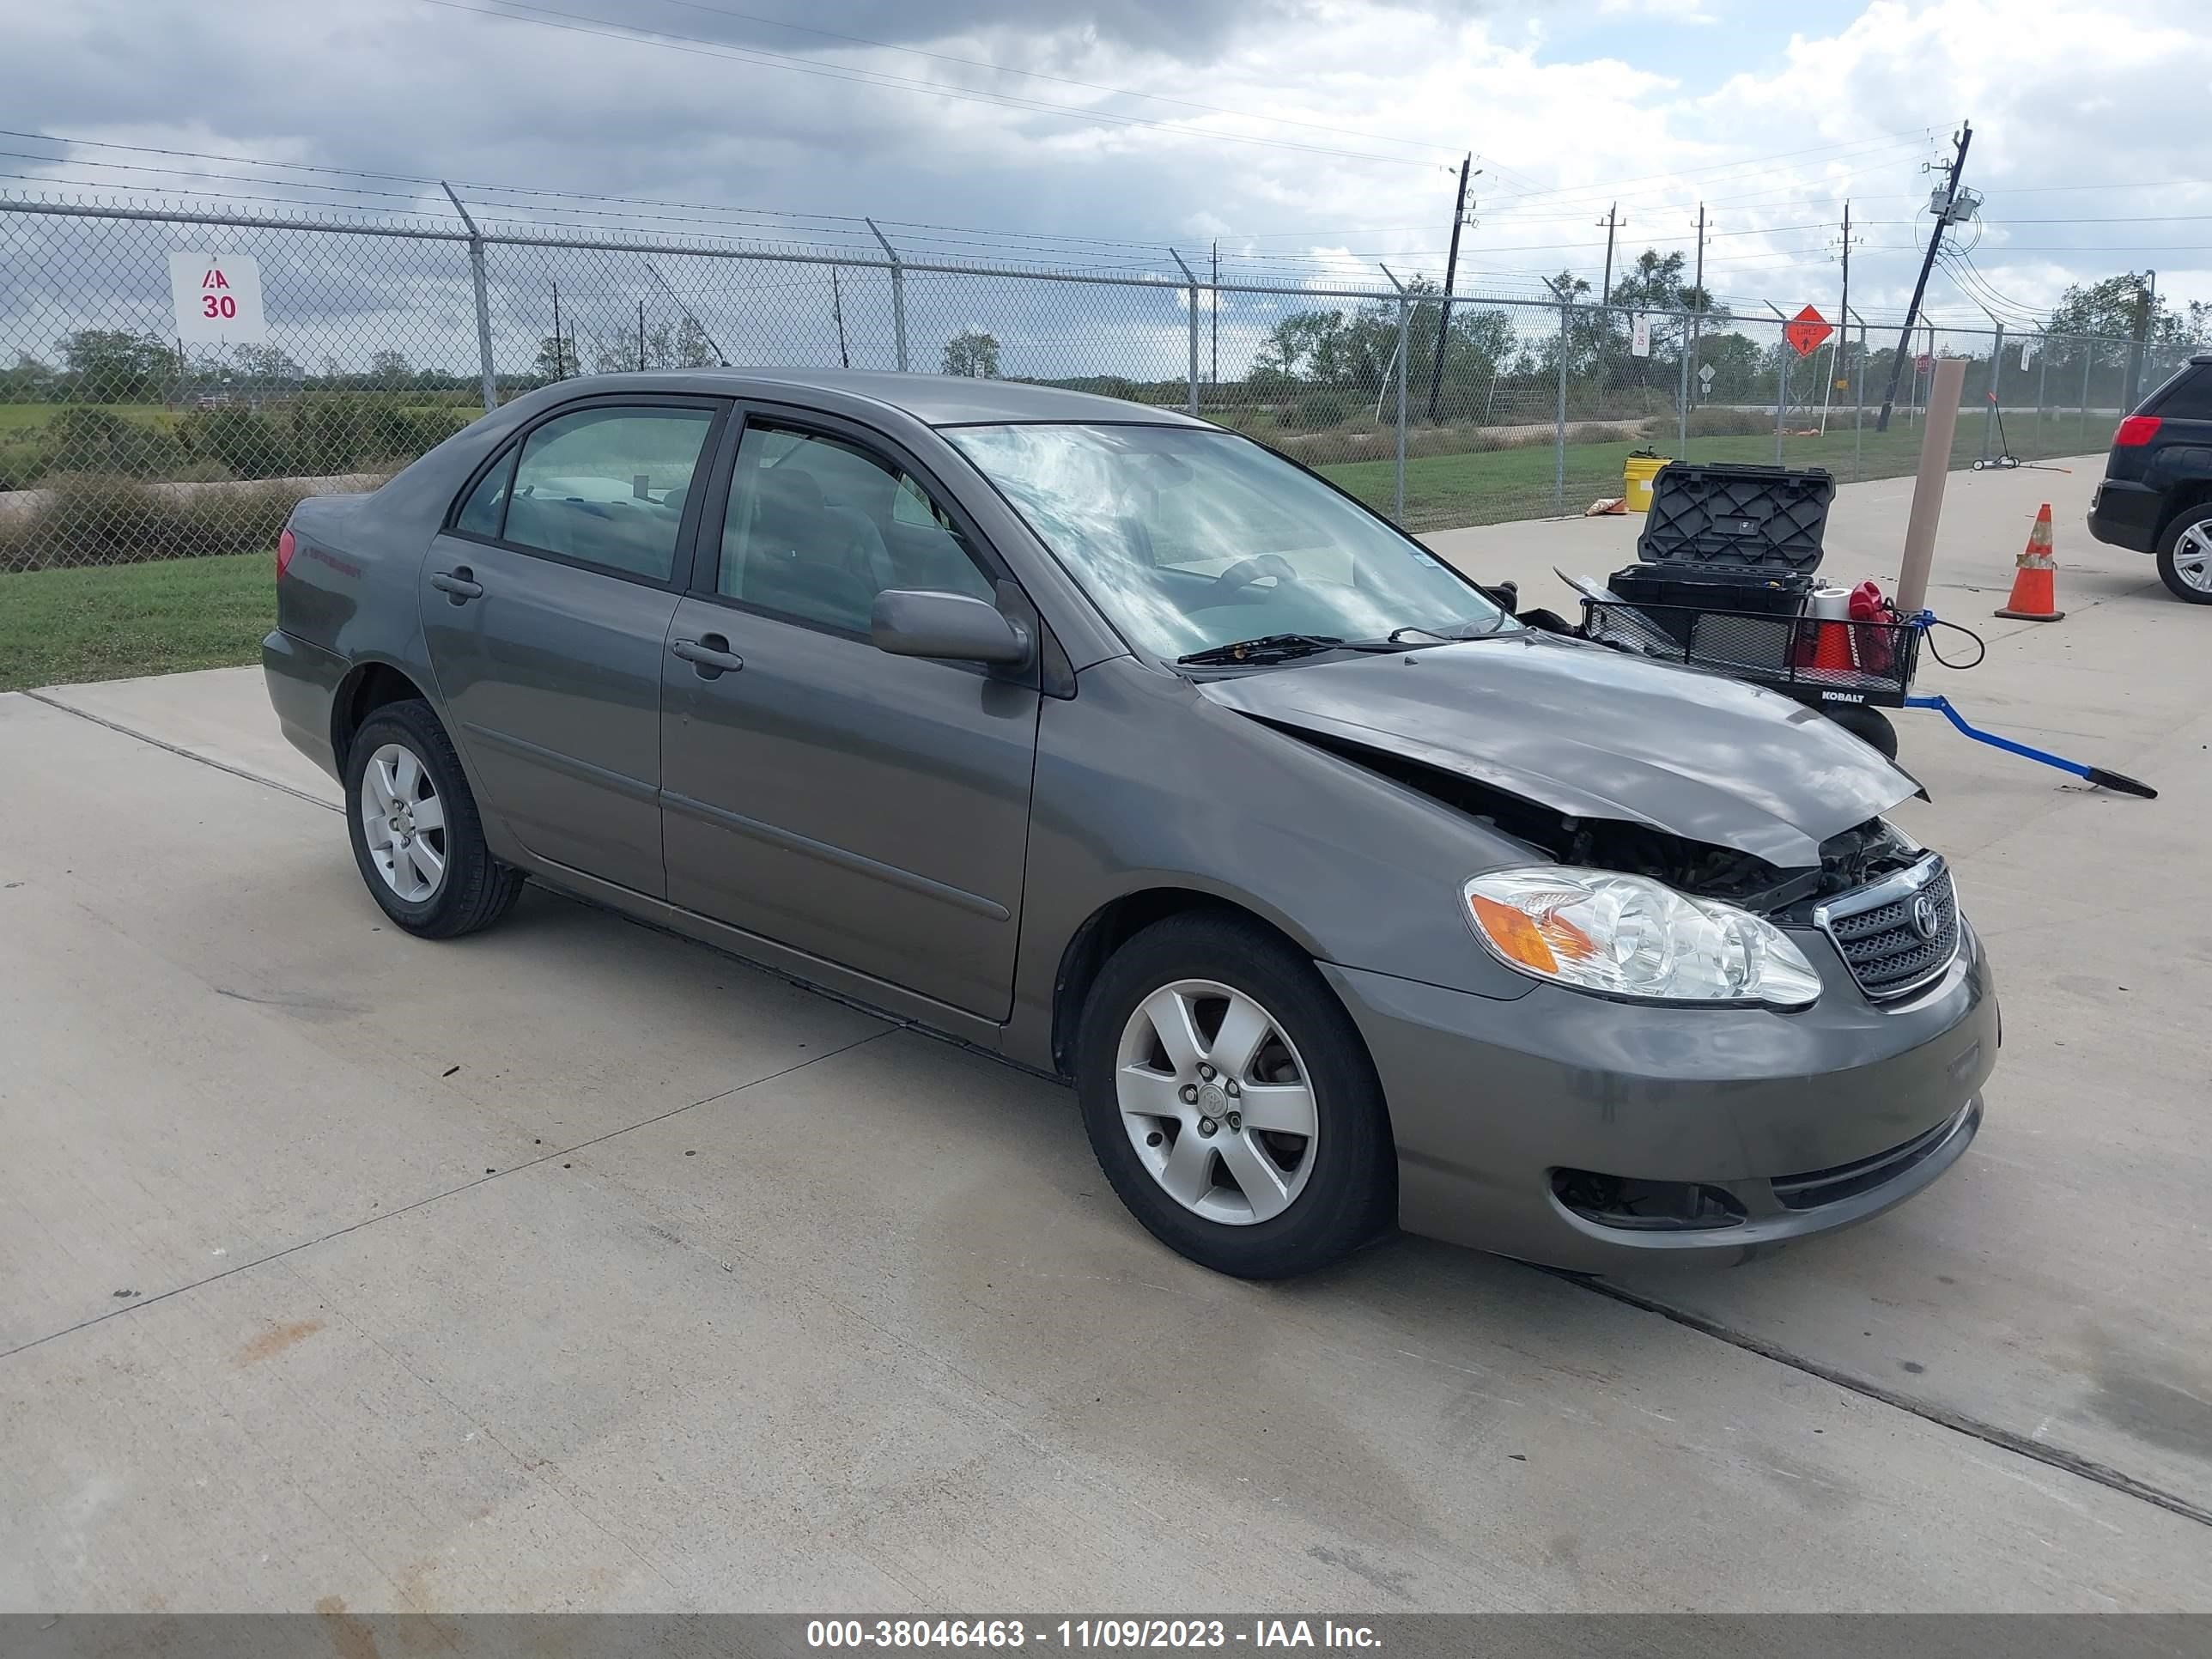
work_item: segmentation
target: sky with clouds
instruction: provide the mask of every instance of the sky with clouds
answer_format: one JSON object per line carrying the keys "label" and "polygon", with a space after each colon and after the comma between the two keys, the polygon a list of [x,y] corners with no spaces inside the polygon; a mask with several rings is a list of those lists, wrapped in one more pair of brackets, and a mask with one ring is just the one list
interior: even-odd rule
{"label": "sky with clouds", "polygon": [[1561,268],[1598,280],[1607,206],[1619,204],[1620,250],[1692,248],[1698,204],[1708,204],[1707,284],[1742,313],[1833,298],[1843,199],[1852,202],[1854,305],[1872,316],[1902,310],[1925,235],[1929,173],[1963,117],[1974,124],[1966,181],[1986,198],[1971,253],[1979,286],[1940,270],[1929,295],[1933,313],[1963,324],[1991,308],[2011,322],[2045,310],[2065,284],[2148,267],[2176,300],[2212,298],[2212,129],[2206,128],[2201,0],[1607,0],[1507,4],[1480,0],[0,0],[9,52],[0,66],[1,191],[452,215],[429,179],[465,180],[480,217],[872,249],[861,215],[881,221],[911,258],[983,256],[1089,268],[1173,271],[1168,246],[1246,280],[1377,282],[1376,270],[1441,272],[1458,155],[1475,152],[1475,220],[1463,243],[1462,289],[1526,295]]}

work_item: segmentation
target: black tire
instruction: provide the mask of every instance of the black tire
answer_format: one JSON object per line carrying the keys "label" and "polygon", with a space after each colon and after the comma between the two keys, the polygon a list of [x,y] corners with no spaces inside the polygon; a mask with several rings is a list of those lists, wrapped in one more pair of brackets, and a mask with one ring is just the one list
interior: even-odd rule
{"label": "black tire", "polygon": [[[475,802],[452,742],[427,702],[409,699],[380,707],[362,724],[348,747],[344,781],[348,830],[357,866],[371,895],[391,920],[405,931],[425,939],[449,939],[476,932],[495,922],[511,908],[525,881],[521,872],[495,860],[486,845]],[[415,756],[444,809],[444,825],[434,834],[444,862],[443,874],[428,896],[410,902],[380,872],[367,839],[362,805],[365,778],[371,758],[386,744],[398,744]]]}
{"label": "black tire", "polygon": [[[1086,1130],[1103,1171],[1132,1214],[1162,1243],[1204,1267],[1241,1278],[1271,1280],[1310,1273],[1335,1261],[1395,1224],[1396,1159],[1380,1084],[1357,1027],[1308,958],[1250,919],[1218,912],[1193,912],[1159,921],[1127,941],[1107,963],[1087,996],[1076,1052],[1076,1082]],[[1306,1155],[1315,1160],[1298,1194],[1282,1212],[1264,1221],[1232,1224],[1200,1215],[1169,1194],[1139,1159],[1123,1119],[1115,1080],[1122,1033],[1141,1002],[1162,988],[1190,980],[1214,981],[1258,1001],[1296,1050],[1313,1098],[1316,1132]]]}
{"label": "black tire", "polygon": [[1876,750],[1886,758],[1894,761],[1898,754],[1898,739],[1894,725],[1881,709],[1863,705],[1824,705],[1822,710],[1834,723]]}
{"label": "black tire", "polygon": [[2191,585],[2179,567],[2185,562],[2193,568],[2212,570],[2212,563],[2194,550],[2185,552],[2179,545],[2182,537],[2194,529],[2205,538],[2212,538],[2212,502],[2185,509],[2162,532],[2157,545],[2157,568],[2162,581],[2174,596],[2191,604],[2212,604],[2212,580],[2203,586]]}

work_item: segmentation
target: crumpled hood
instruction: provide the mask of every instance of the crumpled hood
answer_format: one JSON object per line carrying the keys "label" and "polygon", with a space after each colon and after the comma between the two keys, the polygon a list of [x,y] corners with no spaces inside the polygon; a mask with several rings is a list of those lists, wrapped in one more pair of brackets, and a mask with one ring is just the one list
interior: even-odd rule
{"label": "crumpled hood", "polygon": [[1534,633],[1310,664],[1205,682],[1197,689],[1212,702],[1246,714],[1412,758],[1579,817],[1625,820],[1754,855],[1784,869],[1818,866],[1820,842],[1919,793],[1916,781],[1825,717],[1778,694],[1728,679]]}

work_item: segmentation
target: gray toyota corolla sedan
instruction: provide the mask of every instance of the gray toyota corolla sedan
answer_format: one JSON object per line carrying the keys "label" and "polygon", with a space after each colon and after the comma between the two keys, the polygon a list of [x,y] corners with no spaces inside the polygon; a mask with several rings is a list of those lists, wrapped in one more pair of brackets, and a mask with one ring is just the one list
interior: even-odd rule
{"label": "gray toyota corolla sedan", "polygon": [[1928,1186],[1971,1142],[1999,1036],[1990,976],[1943,860],[1882,819],[1915,781],[1826,720],[1775,695],[1528,627],[1388,522],[1260,444],[1180,414],[1039,386],[890,374],[714,370],[615,375],[547,386],[486,416],[368,495],[303,501],[282,540],[266,683],[287,737],[344,784],[354,856],[376,902],[406,931],[445,939],[498,920],[527,877],[665,926],[1073,1082],[1095,1154],[1129,1211],[1173,1249],[1227,1273],[1280,1277],[1318,1267],[1390,1225],[1577,1270],[1730,1261],[1864,1218]]}

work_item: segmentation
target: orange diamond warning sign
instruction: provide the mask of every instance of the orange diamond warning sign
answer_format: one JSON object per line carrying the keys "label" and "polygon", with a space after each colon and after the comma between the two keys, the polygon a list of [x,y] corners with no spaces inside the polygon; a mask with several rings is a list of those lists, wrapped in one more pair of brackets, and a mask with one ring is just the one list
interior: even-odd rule
{"label": "orange diamond warning sign", "polygon": [[1784,327],[1784,337],[1800,356],[1809,356],[1832,335],[1833,329],[1814,307],[1808,303]]}

